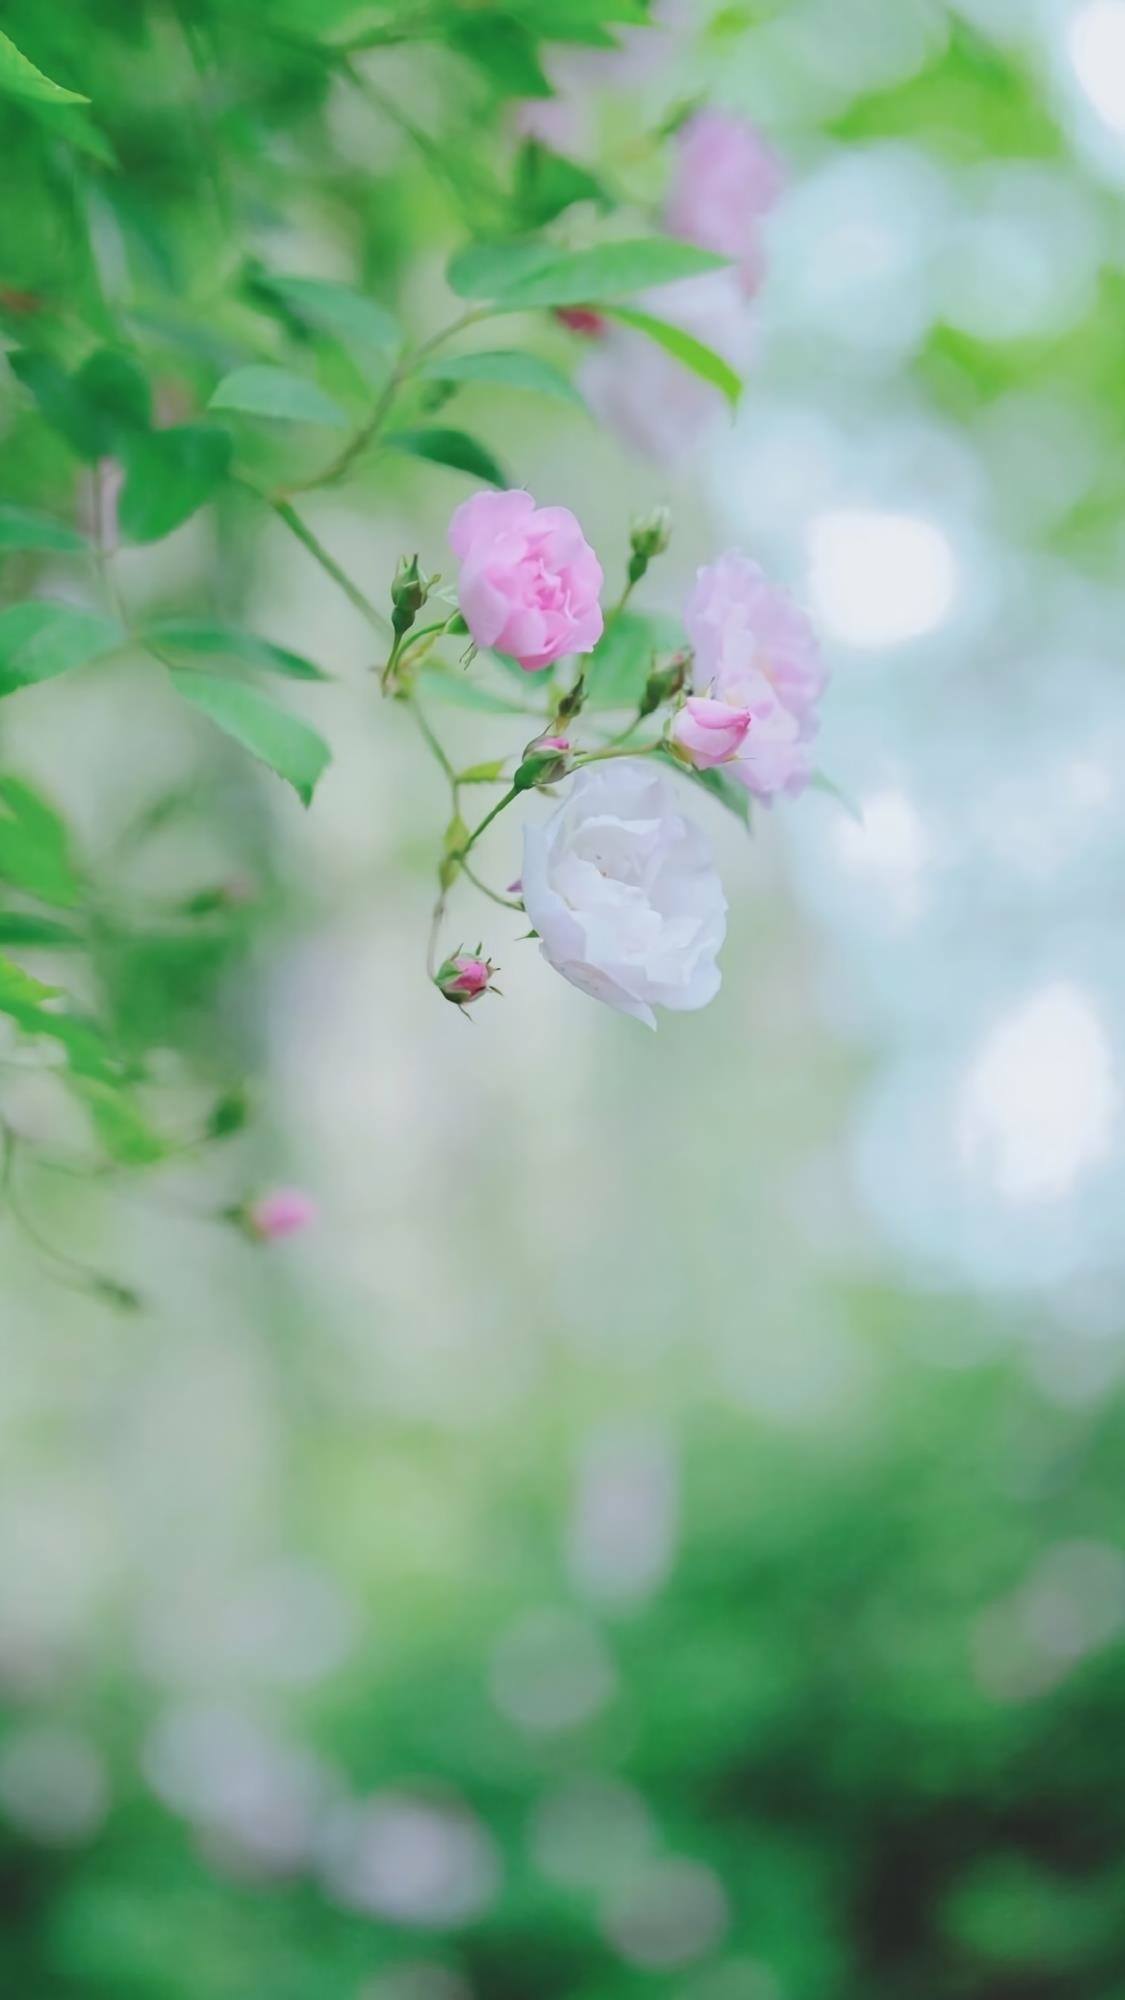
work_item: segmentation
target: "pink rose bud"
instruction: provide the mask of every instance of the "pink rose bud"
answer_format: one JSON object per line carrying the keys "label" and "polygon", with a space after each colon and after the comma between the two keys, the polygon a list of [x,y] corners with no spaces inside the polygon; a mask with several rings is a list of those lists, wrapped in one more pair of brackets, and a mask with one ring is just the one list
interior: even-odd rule
{"label": "pink rose bud", "polygon": [[734,707],[722,701],[706,697],[690,696],[672,720],[670,735],[673,746],[679,755],[696,769],[706,770],[728,763],[738,756],[750,729],[752,718],[750,709]]}
{"label": "pink rose bud", "polygon": [[529,492],[515,489],[477,494],[454,512],[449,531],[450,544],[462,563],[459,591],[460,608],[475,644],[513,657],[526,672],[541,671],[565,655],[591,653],[603,633],[603,617],[599,601],[604,572],[572,512],[564,507],[538,508]]}
{"label": "pink rose bud", "polygon": [[251,1203],[246,1212],[246,1217],[251,1233],[262,1242],[278,1241],[300,1233],[316,1220],[317,1212],[316,1205],[304,1191],[294,1188],[281,1188],[267,1192]]}
{"label": "pink rose bud", "polygon": [[669,233],[732,259],[737,265],[744,290],[750,294],[760,286],[764,263],[760,223],[781,195],[784,171],[777,155],[750,121],[711,107],[700,111],[685,123],[678,134],[676,171],[664,218]]}
{"label": "pink rose bud", "polygon": [[471,1004],[480,998],[491,988],[496,967],[482,957],[479,946],[475,955],[459,951],[443,962],[433,981],[446,1000],[460,1007]]}
{"label": "pink rose bud", "polygon": [[560,307],[555,309],[554,317],[571,331],[583,337],[595,339],[604,337],[608,330],[608,322],[604,315],[589,307]]}
{"label": "pink rose bud", "polygon": [[521,762],[513,778],[513,788],[522,791],[540,785],[555,783],[565,775],[571,767],[571,744],[568,738],[560,734],[544,734],[534,739],[526,745]]}

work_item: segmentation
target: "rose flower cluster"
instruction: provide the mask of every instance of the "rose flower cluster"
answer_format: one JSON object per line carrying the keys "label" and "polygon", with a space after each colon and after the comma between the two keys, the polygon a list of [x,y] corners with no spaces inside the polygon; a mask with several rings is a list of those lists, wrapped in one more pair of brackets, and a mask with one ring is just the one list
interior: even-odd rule
{"label": "rose flower cluster", "polygon": [[[444,916],[446,892],[460,872],[502,902],[475,874],[475,841],[513,801],[537,790],[559,799],[552,816],[524,826],[521,876],[507,900],[526,913],[546,960],[578,989],[654,1028],[656,1007],[685,1012],[705,1006],[718,991],[727,906],[708,840],[686,811],[674,774],[719,774],[761,803],[800,793],[812,775],[812,747],[827,670],[804,611],[748,558],[733,552],[699,571],[683,615],[689,645],[665,660],[655,655],[632,723],[616,736],[578,740],[587,696],[597,685],[597,647],[623,608],[602,609],[603,569],[573,513],[565,507],[539,507],[529,492],[511,490],[478,494],[455,511],[448,538],[460,564],[457,610],[440,629],[467,632],[475,652],[489,652],[529,675],[548,675],[563,659],[575,659],[574,679],[552,678],[543,731],[526,746],[503,796],[473,832],[463,827],[445,853],[435,935]],[[464,1009],[493,989],[493,968],[479,945],[472,953],[458,948],[430,972],[447,1000]],[[399,693],[411,692],[413,619],[429,591],[414,562],[400,573],[411,578],[409,606],[388,665],[388,685]],[[630,590],[667,544],[667,522],[658,517],[633,529]]]}

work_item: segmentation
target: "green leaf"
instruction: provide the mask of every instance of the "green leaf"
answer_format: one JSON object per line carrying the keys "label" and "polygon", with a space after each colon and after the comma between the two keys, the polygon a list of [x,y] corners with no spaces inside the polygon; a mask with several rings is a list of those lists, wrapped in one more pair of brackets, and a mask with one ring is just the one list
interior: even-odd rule
{"label": "green leaf", "polygon": [[499,488],[505,488],[511,483],[496,460],[486,448],[470,435],[460,430],[435,427],[408,430],[391,434],[385,440],[387,445],[404,453],[461,471]]}
{"label": "green leaf", "polygon": [[11,776],[0,778],[0,879],[21,892],[55,907],[72,908],[79,900],[80,888],[70,860],[68,831],[58,814],[32,789]]}
{"label": "green leaf", "polygon": [[501,96],[525,98],[549,98],[552,94],[552,87],[539,61],[535,35],[506,10],[484,9],[467,17],[448,21],[446,31],[451,46],[482,69]]}
{"label": "green leaf", "polygon": [[59,989],[43,984],[7,958],[0,956],[0,1011],[8,1012],[38,1007],[46,999],[57,997]]}
{"label": "green leaf", "polygon": [[144,626],[141,637],[160,649],[230,658],[241,664],[303,680],[324,681],[331,677],[322,669],[304,657],[250,632],[213,622],[180,618],[163,620]]}
{"label": "green leaf", "polygon": [[[80,948],[82,941],[73,930],[51,919],[32,913],[9,911],[0,911],[0,945],[42,948]],[[0,830],[4,823],[0,817]]]}
{"label": "green leaf", "polygon": [[585,665],[587,687],[586,706],[589,710],[638,708],[656,655],[674,651],[682,642],[682,632],[675,622],[665,617],[626,610],[610,620],[605,635]]}
{"label": "green leaf", "polygon": [[347,427],[348,419],[342,408],[313,381],[285,369],[268,365],[250,365],[235,370],[222,379],[210,400],[209,408],[289,422],[314,424],[327,427]]}
{"label": "green leaf", "polygon": [[83,537],[67,524],[36,512],[14,505],[0,505],[0,550],[29,550],[65,553],[82,552],[88,547]]}
{"label": "green leaf", "polygon": [[0,696],[52,678],[118,647],[125,637],[121,627],[103,616],[64,603],[31,601],[8,606],[0,612]]}
{"label": "green leaf", "polygon": [[164,1143],[152,1130],[128,1094],[120,1085],[96,1077],[82,1076],[73,1082],[72,1089],[89,1111],[97,1134],[107,1153],[117,1162],[127,1165],[151,1164],[162,1157],[166,1150]]}
{"label": "green leaf", "polygon": [[75,381],[53,357],[33,349],[22,349],[9,354],[8,361],[13,373],[35,399],[46,423],[61,434],[79,457],[92,462],[103,454],[104,427],[97,411]]}
{"label": "green leaf", "polygon": [[29,102],[56,104],[65,103],[84,104],[90,101],[87,97],[57,84],[41,72],[16,46],[4,33],[0,31],[0,93]]}
{"label": "green leaf", "polygon": [[544,146],[538,140],[528,139],[517,157],[514,187],[514,197],[522,221],[527,228],[540,228],[554,220],[568,208],[580,202],[593,202],[605,208],[610,205],[604,185],[586,168]]}
{"label": "green leaf", "polygon": [[661,748],[656,754],[669,768],[715,798],[745,826],[748,832],[752,830],[752,799],[747,789],[720,769],[698,770],[684,763],[670,751]]}
{"label": "green leaf", "polygon": [[644,334],[699,377],[719,389],[733,407],[737,407],[743,388],[742,380],[734,369],[715,351],[678,327],[647,313],[631,308],[611,305],[605,308],[608,316]]}
{"label": "green leaf", "polygon": [[470,244],[455,252],[449,261],[446,274],[447,282],[456,295],[466,299],[495,297],[513,284],[546,268],[556,261],[559,253],[554,245],[526,238],[490,242],[483,241]]}
{"label": "green leaf", "polygon": [[468,673],[433,663],[421,669],[417,676],[418,686],[426,696],[432,696],[456,706],[491,714],[531,714],[530,710],[524,706],[484,688],[469,678]]}
{"label": "green leaf", "polygon": [[278,707],[252,687],[198,673],[174,671],[171,677],[178,694],[293,787],[305,805],[310,804],[317,782],[330,761],[331,752],[321,737],[304,722]]}
{"label": "green leaf", "polygon": [[259,282],[263,289],[275,295],[300,318],[327,333],[384,353],[394,352],[401,345],[401,332],[392,315],[383,307],[347,285],[316,279],[259,274]]}
{"label": "green leaf", "polygon": [[231,455],[230,434],[215,426],[198,425],[135,434],[122,451],[127,477],[119,505],[119,520],[123,533],[135,542],[157,541],[178,527],[212,496],[227,474]]}
{"label": "green leaf", "polygon": [[132,357],[118,349],[101,348],[84,362],[73,378],[75,391],[88,406],[100,435],[100,456],[113,452],[121,436],[149,428],[151,420],[151,396],[147,378]]}
{"label": "green leaf", "polygon": [[458,773],[457,782],[462,785],[484,783],[494,783],[501,779],[507,759],[501,758],[495,760],[474,765]]}
{"label": "green leaf", "polygon": [[461,296],[491,298],[503,310],[593,304],[624,297],[682,279],[724,267],[729,260],[673,239],[659,237],[601,244],[585,251],[530,259],[525,245],[521,249],[523,269],[517,269],[520,258],[512,258],[505,273],[503,257],[493,252],[478,263],[463,262],[450,269],[450,281]]}
{"label": "green leaf", "polygon": [[585,404],[572,383],[555,365],[536,355],[519,350],[499,350],[433,358],[421,371],[422,377],[450,383],[479,382],[536,392],[585,409]]}

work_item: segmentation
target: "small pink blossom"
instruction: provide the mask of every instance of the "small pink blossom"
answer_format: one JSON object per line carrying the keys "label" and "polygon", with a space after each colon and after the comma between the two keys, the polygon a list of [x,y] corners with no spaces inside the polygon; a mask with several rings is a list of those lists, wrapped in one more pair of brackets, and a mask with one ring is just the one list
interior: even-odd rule
{"label": "small pink blossom", "polygon": [[674,717],[670,732],[671,739],[678,752],[696,769],[710,769],[730,762],[741,750],[751,726],[751,711],[747,708],[738,708],[706,696],[693,696],[688,699]]}
{"label": "small pink blossom", "polygon": [[602,635],[603,617],[599,601],[604,573],[573,512],[563,507],[538,508],[529,492],[515,490],[479,493],[456,510],[449,527],[450,544],[462,563],[459,592],[460,607],[475,643],[511,656],[527,672],[541,671],[566,654],[591,652]]}
{"label": "small pink blossom", "polygon": [[460,1007],[470,1005],[490,990],[496,968],[481,956],[478,948],[477,954],[458,951],[445,960],[436,973],[434,982],[445,999]]}
{"label": "small pink blossom", "polygon": [[670,233],[735,261],[744,291],[750,295],[759,288],[765,271],[761,223],[780,195],[784,175],[779,157],[750,122],[716,108],[699,110],[678,133],[675,176],[666,207],[665,222]]}
{"label": "small pink blossom", "polygon": [[300,1233],[316,1221],[317,1211],[316,1205],[308,1194],[298,1188],[280,1188],[268,1192],[257,1198],[247,1209],[247,1219],[252,1233],[263,1242],[278,1241]]}
{"label": "small pink blossom", "polygon": [[811,744],[818,727],[818,703],[826,685],[827,670],[809,619],[787,593],[771,583],[757,564],[735,551],[699,571],[684,617],[695,654],[694,681],[697,692],[750,713],[750,728],[731,770],[756,796],[767,799],[782,791],[794,795],[804,788],[812,771]]}

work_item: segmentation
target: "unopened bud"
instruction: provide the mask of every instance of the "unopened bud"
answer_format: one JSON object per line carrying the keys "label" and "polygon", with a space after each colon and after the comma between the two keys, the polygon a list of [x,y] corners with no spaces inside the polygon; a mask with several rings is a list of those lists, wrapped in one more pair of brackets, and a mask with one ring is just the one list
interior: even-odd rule
{"label": "unopened bud", "polygon": [[604,338],[608,331],[608,323],[604,315],[587,306],[557,307],[553,316],[571,331],[584,337],[594,339]]}
{"label": "unopened bud", "polygon": [[392,624],[396,642],[410,630],[427,598],[434,579],[425,578],[419,569],[418,558],[416,554],[410,558],[401,557],[392,585]]}
{"label": "unopened bud", "polygon": [[515,790],[521,791],[556,782],[568,773],[571,766],[572,745],[567,737],[557,734],[536,737],[524,748],[523,759],[514,776],[513,783]]}
{"label": "unopened bud", "polygon": [[684,689],[692,659],[691,652],[685,650],[673,656],[664,667],[654,669],[647,680],[639,707],[639,714],[642,718],[653,713],[665,703],[675,698]]}
{"label": "unopened bud", "polygon": [[257,1242],[270,1243],[301,1233],[315,1221],[317,1212],[315,1203],[307,1193],[297,1188],[278,1188],[259,1196],[240,1211],[235,1211],[235,1219],[241,1221],[248,1232]]}
{"label": "unopened bud", "polygon": [[497,968],[488,960],[481,956],[482,948],[479,944],[475,953],[469,953],[459,950],[444,961],[434,977],[434,983],[447,1001],[459,1007],[469,1006],[490,990],[496,991],[492,981]]}
{"label": "unopened bud", "polygon": [[635,521],[632,526],[630,541],[631,554],[628,570],[629,584],[634,585],[644,577],[651,562],[668,548],[671,536],[671,515],[668,507],[657,507],[651,514]]}
{"label": "unopened bud", "polygon": [[559,699],[555,713],[557,723],[564,724],[574,719],[580,712],[584,703],[586,691],[585,673],[580,673],[573,687]]}

